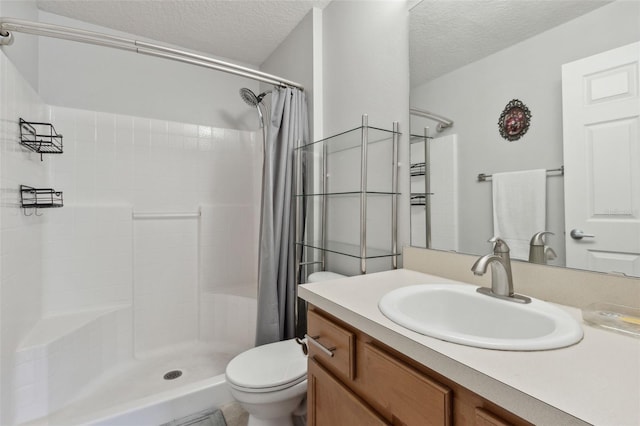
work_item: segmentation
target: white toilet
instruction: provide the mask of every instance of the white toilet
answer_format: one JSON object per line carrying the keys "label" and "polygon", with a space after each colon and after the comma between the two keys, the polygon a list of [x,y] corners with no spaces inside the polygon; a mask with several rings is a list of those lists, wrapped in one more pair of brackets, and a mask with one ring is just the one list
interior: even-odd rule
{"label": "white toilet", "polygon": [[233,396],[244,408],[249,414],[248,426],[293,426],[292,414],[301,404],[306,394],[307,386],[307,359],[303,352],[301,346],[292,339],[256,347],[241,353],[228,363],[226,370],[226,379]]}
{"label": "white toilet", "polygon": [[[301,404],[306,394],[307,386],[307,358],[304,354],[301,347],[295,340],[291,339],[261,346],[250,349],[240,354],[230,361],[226,369],[226,379],[233,396],[244,408],[249,414],[248,426],[293,426],[292,414]],[[325,271],[309,274],[308,282],[317,282],[346,277],[343,275]]]}
{"label": "white toilet", "polygon": [[307,283],[313,283],[331,280],[337,279],[346,278],[346,275],[341,274],[328,271],[319,271],[310,274],[307,279]]}

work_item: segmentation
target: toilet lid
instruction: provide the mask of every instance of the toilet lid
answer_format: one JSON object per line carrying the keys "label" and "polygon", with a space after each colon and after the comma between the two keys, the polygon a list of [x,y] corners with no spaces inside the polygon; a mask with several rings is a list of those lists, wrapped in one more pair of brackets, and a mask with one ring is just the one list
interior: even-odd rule
{"label": "toilet lid", "polygon": [[307,280],[309,283],[313,283],[344,278],[348,277],[347,276],[340,274],[328,271],[320,271],[318,272],[314,272],[309,275]]}
{"label": "toilet lid", "polygon": [[233,386],[249,389],[258,389],[285,388],[298,383],[306,379],[307,367],[307,358],[303,353],[300,345],[293,339],[269,344],[253,348],[240,354],[230,361],[226,369],[226,379]]}

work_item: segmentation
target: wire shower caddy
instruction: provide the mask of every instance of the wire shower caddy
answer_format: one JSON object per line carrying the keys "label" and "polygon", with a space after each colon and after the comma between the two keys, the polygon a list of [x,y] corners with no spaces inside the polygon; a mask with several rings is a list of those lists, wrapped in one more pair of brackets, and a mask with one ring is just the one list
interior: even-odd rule
{"label": "wire shower caddy", "polygon": [[63,207],[63,194],[61,191],[57,191],[51,188],[36,188],[25,185],[20,185],[21,206],[25,211],[25,216],[27,209],[32,208],[36,209],[36,216],[37,214],[37,209],[46,208],[56,208]]}
{"label": "wire shower caddy", "polygon": [[35,152],[40,154],[41,162],[43,159],[43,154],[61,154],[63,151],[63,136],[57,132],[52,124],[39,122],[28,122],[21,118],[19,119],[20,129],[20,144]]}

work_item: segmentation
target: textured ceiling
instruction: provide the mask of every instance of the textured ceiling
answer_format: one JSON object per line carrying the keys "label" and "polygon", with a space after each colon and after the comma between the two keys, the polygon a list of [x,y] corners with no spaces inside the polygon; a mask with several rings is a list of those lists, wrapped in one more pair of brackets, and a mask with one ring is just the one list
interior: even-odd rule
{"label": "textured ceiling", "polygon": [[[313,7],[325,7],[331,0],[37,0],[39,8],[46,11],[166,43],[258,66],[269,56]],[[416,0],[409,0],[408,5],[414,5],[410,14],[410,54],[412,87],[418,85],[568,21],[610,2],[597,0],[424,0],[415,6]]]}
{"label": "textured ceiling", "polygon": [[313,7],[324,7],[331,0],[135,0],[37,0],[38,7],[42,10],[166,43],[254,65],[261,65]]}
{"label": "textured ceiling", "polygon": [[606,4],[612,1],[578,0],[424,0],[410,11],[410,47],[411,87],[417,86],[462,66],[473,62],[568,21]]}

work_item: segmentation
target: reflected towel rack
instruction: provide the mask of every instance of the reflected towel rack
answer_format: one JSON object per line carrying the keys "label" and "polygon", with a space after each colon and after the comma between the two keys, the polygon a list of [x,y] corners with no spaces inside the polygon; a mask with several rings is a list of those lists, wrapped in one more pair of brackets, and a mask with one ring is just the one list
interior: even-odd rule
{"label": "reflected towel rack", "polygon": [[[488,174],[480,173],[477,177],[477,181],[479,182],[483,182],[492,177],[492,174]],[[550,173],[555,173],[557,172],[561,174],[559,175],[564,175],[564,166],[559,167],[561,168],[552,169],[548,169],[546,170],[547,174]]]}
{"label": "reflected towel rack", "polygon": [[196,212],[133,212],[131,217],[135,220],[136,219],[175,219],[194,218],[198,218],[201,216],[201,212]]}

